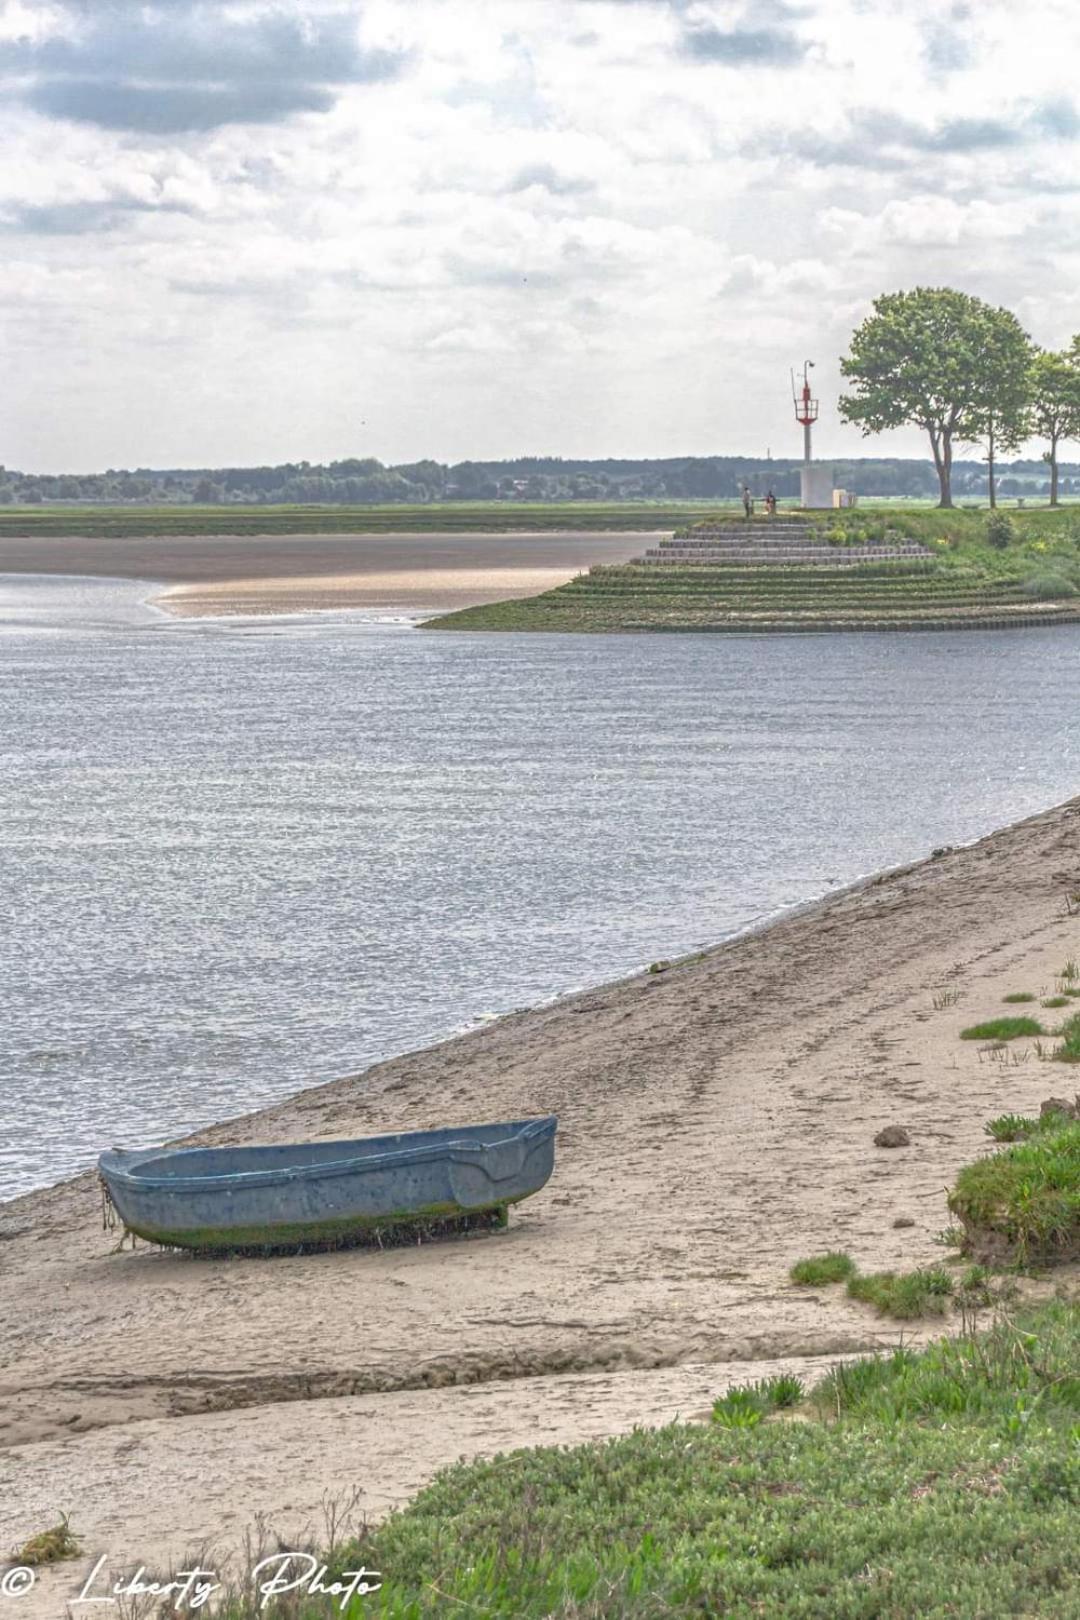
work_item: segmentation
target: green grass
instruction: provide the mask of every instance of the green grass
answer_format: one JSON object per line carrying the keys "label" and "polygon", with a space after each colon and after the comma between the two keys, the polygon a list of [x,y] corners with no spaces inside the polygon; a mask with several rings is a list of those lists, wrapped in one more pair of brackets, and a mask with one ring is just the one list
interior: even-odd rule
{"label": "green grass", "polygon": [[855,1275],[848,1280],[847,1289],[849,1297],[873,1305],[880,1314],[903,1320],[909,1320],[945,1313],[954,1288],[953,1277],[941,1266],[932,1266],[905,1273],[885,1272]]}
{"label": "green grass", "polygon": [[794,1407],[802,1402],[806,1393],[803,1383],[797,1376],[782,1374],[752,1384],[733,1387],[715,1401],[712,1410],[712,1421],[725,1428],[743,1428],[754,1427],[766,1417],[776,1412]]}
{"label": "green grass", "polygon": [[1067,1020],[1059,1032],[1062,1038],[1062,1045],[1054,1051],[1053,1056],[1055,1060],[1073,1063],[1080,1063],[1080,1012]]}
{"label": "green grass", "polygon": [[1039,1130],[1040,1124],[1039,1120],[1030,1117],[1009,1113],[989,1121],[984,1127],[985,1132],[996,1142],[1009,1143],[1025,1139]]}
{"label": "green grass", "polygon": [[[381,1572],[382,1590],[348,1607],[348,1620],[716,1620],[1052,1620],[1080,1620],[1080,1545],[1075,1534],[1080,1498],[1080,1329],[1077,1313],[1053,1305],[982,1335],[841,1366],[813,1398],[807,1421],[790,1423],[763,1412],[756,1421],[672,1426],[574,1447],[530,1449],[446,1469],[405,1509],[333,1557],[328,1575],[364,1567]],[[338,1613],[334,1597],[286,1601],[267,1614],[317,1620]],[[228,1620],[255,1615],[255,1600],[227,1609]]]}
{"label": "green grass", "polygon": [[1046,1033],[1038,1021],[1028,1016],[999,1017],[961,1030],[960,1038],[966,1040],[1005,1041],[1025,1036],[1038,1036]]}
{"label": "green grass", "polygon": [[1070,996],[1063,994],[1057,995],[1045,999],[1040,1003],[1044,1008],[1055,1009],[1070,1005]]}
{"label": "green grass", "polygon": [[964,1225],[968,1248],[978,1254],[1030,1264],[1080,1256],[1080,1123],[1058,1115],[1040,1120],[1033,1136],[960,1170],[947,1205]]}
{"label": "green grass", "polygon": [[1034,1002],[1037,998],[1032,992],[1015,992],[1003,996],[1003,1002],[1010,1004],[1016,1004]]}
{"label": "green grass", "polygon": [[[1080,1314],[1066,1301],[1056,1301],[1011,1318],[1003,1314],[985,1331],[944,1338],[919,1351],[903,1348],[881,1356],[841,1364],[813,1391],[812,1402],[823,1414],[863,1417],[882,1422],[995,1416],[1007,1427],[1018,1402],[1047,1419],[1055,1417],[1068,1424],[1080,1418]],[[964,1287],[979,1286],[988,1278],[984,1268],[972,1267],[964,1280]]]}
{"label": "green grass", "polygon": [[[847,545],[907,538],[928,547],[929,556],[864,562],[841,569],[803,565],[621,565],[598,567],[565,585],[532,598],[477,607],[428,621],[427,628],[582,632],[657,631],[775,631],[990,626],[1024,623],[1080,622],[1080,599],[1066,591],[1032,597],[1032,572],[1050,562],[1063,581],[1080,585],[1080,512],[1016,513],[1016,543],[1001,551],[986,543],[986,514],[885,508],[805,517],[839,552]],[[746,531],[740,518],[729,522],[750,535],[767,532],[765,520]]]}
{"label": "green grass", "polygon": [[843,1282],[853,1275],[856,1269],[854,1261],[844,1252],[832,1251],[827,1253],[806,1258],[795,1263],[790,1270],[790,1279],[798,1285],[821,1286]]}

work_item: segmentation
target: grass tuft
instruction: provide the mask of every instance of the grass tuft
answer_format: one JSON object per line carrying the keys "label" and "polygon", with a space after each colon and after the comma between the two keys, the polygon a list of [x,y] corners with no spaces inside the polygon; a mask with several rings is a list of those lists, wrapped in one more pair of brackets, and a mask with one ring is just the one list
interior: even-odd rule
{"label": "grass tuft", "polygon": [[1033,992],[1015,992],[1003,996],[1003,1002],[1011,1004],[1015,1004],[1033,1002],[1037,999]]}
{"label": "grass tuft", "polygon": [[943,1266],[931,1266],[906,1273],[882,1272],[855,1276],[849,1279],[847,1289],[849,1297],[873,1305],[880,1314],[904,1320],[945,1314],[949,1297],[954,1293],[954,1280]]}
{"label": "grass tuft", "polygon": [[1038,1036],[1045,1033],[1041,1024],[1035,1019],[1029,1016],[1012,1016],[999,1018],[971,1026],[961,1031],[960,1039],[969,1040],[1006,1041],[1024,1036]]}
{"label": "grass tuft", "polygon": [[795,1375],[781,1374],[749,1385],[734,1386],[714,1402],[711,1417],[713,1422],[725,1428],[753,1428],[771,1413],[798,1405],[806,1397],[802,1381]]}
{"label": "grass tuft", "polygon": [[1024,1140],[1040,1129],[1039,1121],[1030,1117],[1010,1113],[999,1116],[985,1124],[984,1130],[995,1142],[1008,1143]]}
{"label": "grass tuft", "polygon": [[790,1279],[797,1284],[811,1286],[824,1286],[845,1281],[855,1273],[855,1263],[845,1252],[833,1251],[799,1260],[790,1270]]}
{"label": "grass tuft", "polygon": [[68,1515],[62,1515],[60,1523],[29,1538],[14,1555],[14,1561],[17,1565],[35,1568],[77,1557],[81,1551],[81,1544],[70,1529]]}
{"label": "grass tuft", "polygon": [[754,1427],[762,1422],[768,1411],[768,1404],[760,1391],[752,1386],[734,1387],[715,1401],[712,1410],[712,1421],[725,1428],[738,1429]]}
{"label": "grass tuft", "polygon": [[1063,1044],[1053,1052],[1053,1058],[1058,1061],[1073,1063],[1080,1063],[1080,1013],[1076,1013],[1066,1021],[1059,1032]]}

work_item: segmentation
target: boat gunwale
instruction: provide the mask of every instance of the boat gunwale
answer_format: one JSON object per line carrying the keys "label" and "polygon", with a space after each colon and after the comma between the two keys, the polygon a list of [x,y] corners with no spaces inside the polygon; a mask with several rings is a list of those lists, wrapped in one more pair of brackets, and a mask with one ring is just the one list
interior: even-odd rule
{"label": "boat gunwale", "polygon": [[[237,1190],[300,1181],[330,1179],[375,1169],[381,1170],[446,1158],[459,1153],[482,1154],[515,1141],[535,1143],[548,1139],[557,1130],[557,1116],[553,1114],[509,1124],[505,1135],[490,1143],[458,1136],[412,1148],[400,1148],[303,1165],[275,1167],[250,1171],[232,1170],[210,1175],[179,1176],[140,1174],[139,1162],[155,1162],[164,1157],[192,1152],[231,1153],[236,1148],[206,1149],[193,1148],[129,1150],[113,1149],[100,1154],[97,1168],[107,1184],[115,1180],[129,1189],[182,1192],[233,1188]],[[351,1139],[342,1146],[387,1139],[373,1137]],[[462,1130],[492,1129],[488,1126],[468,1126]],[[265,1144],[272,1148],[289,1144]],[[330,1141],[327,1148],[339,1145]]]}

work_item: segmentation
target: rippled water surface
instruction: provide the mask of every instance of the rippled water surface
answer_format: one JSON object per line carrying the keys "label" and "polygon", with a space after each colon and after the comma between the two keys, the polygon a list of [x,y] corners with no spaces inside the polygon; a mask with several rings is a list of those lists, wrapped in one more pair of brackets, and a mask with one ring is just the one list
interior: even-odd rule
{"label": "rippled water surface", "polygon": [[1009,633],[774,638],[449,635],[340,614],[278,620],[172,622],[141,605],[148,586],[24,578],[0,579],[0,985],[0,1198],[87,1165],[104,1146],[151,1144],[441,1036],[483,1017],[689,950],[872,870],[987,831],[1080,790],[1080,738],[1073,717],[1080,635],[1069,628]]}

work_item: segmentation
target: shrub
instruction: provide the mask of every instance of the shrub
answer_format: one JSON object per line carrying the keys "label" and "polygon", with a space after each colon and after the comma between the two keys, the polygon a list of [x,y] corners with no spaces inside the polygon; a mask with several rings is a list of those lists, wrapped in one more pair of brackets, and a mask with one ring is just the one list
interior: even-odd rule
{"label": "shrub", "polygon": [[1008,514],[1001,512],[993,512],[986,522],[986,539],[988,544],[998,549],[1006,549],[1015,541],[1016,535],[1015,524]]}
{"label": "shrub", "polygon": [[1038,1036],[1045,1033],[1041,1023],[1029,1016],[1000,1017],[962,1030],[960,1038],[966,1040],[1006,1041],[1024,1036]]}
{"label": "shrub", "polygon": [[1045,571],[1033,575],[1024,580],[1022,587],[1024,594],[1031,599],[1039,601],[1061,600],[1073,597],[1077,594],[1076,586],[1062,574],[1050,571]]}
{"label": "shrub", "polygon": [[838,1283],[846,1280],[855,1273],[855,1263],[845,1252],[833,1251],[806,1258],[793,1265],[790,1272],[791,1281],[801,1285],[820,1286]]}

